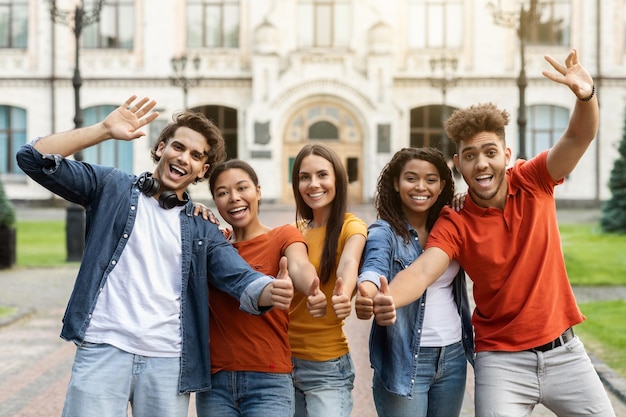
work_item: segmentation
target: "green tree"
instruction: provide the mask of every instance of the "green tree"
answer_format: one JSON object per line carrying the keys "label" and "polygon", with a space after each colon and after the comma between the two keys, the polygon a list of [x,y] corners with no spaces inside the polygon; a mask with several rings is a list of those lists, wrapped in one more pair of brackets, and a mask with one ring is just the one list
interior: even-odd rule
{"label": "green tree", "polygon": [[10,228],[14,226],[16,220],[15,209],[14,207],[6,195],[4,189],[2,182],[0,182],[0,228]]}
{"label": "green tree", "polygon": [[618,148],[619,156],[615,161],[610,176],[609,185],[612,195],[610,199],[604,203],[602,210],[602,216],[600,223],[603,230],[607,232],[626,233],[626,119],[625,121],[624,132]]}

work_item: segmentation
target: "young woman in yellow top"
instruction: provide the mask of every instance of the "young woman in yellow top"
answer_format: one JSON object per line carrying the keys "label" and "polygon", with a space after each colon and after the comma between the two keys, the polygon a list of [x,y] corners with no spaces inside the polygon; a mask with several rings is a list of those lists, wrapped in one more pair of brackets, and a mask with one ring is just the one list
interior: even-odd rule
{"label": "young woman in yellow top", "polygon": [[299,293],[294,296],[290,313],[289,338],[292,351],[293,373],[296,396],[295,416],[322,417],[331,416],[348,417],[352,409],[352,393],[354,378],[354,368],[350,355],[347,339],[343,331],[344,320],[351,312],[351,298],[355,288],[361,258],[367,235],[367,226],[363,221],[347,211],[347,198],[348,180],[346,171],[339,157],[330,147],[320,144],[310,144],[303,147],[294,160],[292,176],[292,184],[296,205],[296,223],[304,235],[308,247],[310,260],[316,268],[321,282],[321,288],[329,300],[326,313],[323,318],[314,318],[309,314],[305,297]]}

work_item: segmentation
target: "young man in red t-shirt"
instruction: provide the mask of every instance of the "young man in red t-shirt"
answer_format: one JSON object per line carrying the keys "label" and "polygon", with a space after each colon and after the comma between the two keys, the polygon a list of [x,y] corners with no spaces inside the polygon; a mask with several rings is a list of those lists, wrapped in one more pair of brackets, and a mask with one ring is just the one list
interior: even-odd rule
{"label": "young man in red t-shirt", "polygon": [[596,135],[600,115],[592,77],[579,63],[577,52],[573,49],[562,65],[547,55],[547,60],[558,73],[542,72],[547,78],[568,86],[577,98],[568,127],[555,146],[528,161],[518,160],[510,169],[511,150],[506,147],[504,127],[508,124],[509,114],[492,104],[484,104],[457,111],[445,122],[446,133],[457,146],[456,164],[469,188],[469,196],[460,212],[445,208],[429,236],[425,252],[387,286],[386,282],[373,300],[358,299],[357,309],[373,311],[379,324],[390,325],[395,322],[395,308],[406,305],[419,298],[425,289],[441,275],[452,259],[457,259],[473,281],[476,306],[473,317],[476,336],[475,387],[475,411],[478,416],[526,415],[540,402],[560,416],[615,416],[614,411],[602,384],[579,339],[575,337],[571,327],[585,320],[578,308],[567,277],[561,246],[554,200],[554,189],[574,168]]}

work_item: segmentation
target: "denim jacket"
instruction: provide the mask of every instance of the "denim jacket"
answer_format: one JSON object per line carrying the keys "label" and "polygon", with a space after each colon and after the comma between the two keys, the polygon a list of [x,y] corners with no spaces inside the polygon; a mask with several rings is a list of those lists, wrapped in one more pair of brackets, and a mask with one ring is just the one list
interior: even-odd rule
{"label": "denim jacket", "polygon": [[[22,147],[16,155],[19,166],[28,175],[47,189],[71,202],[81,205],[86,208],[86,234],[85,249],[73,290],[64,315],[61,337],[78,345],[82,343],[100,292],[125,247],[134,225],[139,192],[136,176],[125,173],[115,168],[89,164],[75,161],[56,155],[42,155],[30,143]],[[255,271],[240,257],[232,245],[228,243],[216,225],[193,215],[193,204],[190,200],[181,211],[180,218],[182,250],[181,328],[182,336],[182,349],[180,361],[179,393],[210,389],[210,383],[208,282],[239,300],[243,310],[251,314],[260,314],[258,299],[264,287],[273,279]]]}
{"label": "denim jacket", "polygon": [[[418,300],[404,307],[398,308],[396,312],[396,322],[391,326],[380,326],[373,320],[370,336],[370,363],[383,384],[389,392],[410,398],[419,362],[419,348],[424,316],[427,291]],[[409,266],[423,251],[418,239],[417,232],[407,223],[411,238],[407,244],[401,236],[396,234],[388,222],[379,219],[368,228],[368,235],[364,255],[364,260],[358,282],[371,281],[380,288],[380,275],[385,276],[391,281],[397,273]],[[467,359],[473,365],[474,348],[473,335],[465,275],[461,268],[453,282],[453,295],[462,324],[462,340]]]}

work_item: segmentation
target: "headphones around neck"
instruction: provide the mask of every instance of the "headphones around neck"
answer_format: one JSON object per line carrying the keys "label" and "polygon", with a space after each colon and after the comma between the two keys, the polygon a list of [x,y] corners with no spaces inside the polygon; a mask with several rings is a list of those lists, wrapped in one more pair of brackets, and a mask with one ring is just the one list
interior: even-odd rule
{"label": "headphones around neck", "polygon": [[[185,205],[189,200],[189,195],[185,190],[183,193],[183,200],[179,199],[175,191],[168,190],[162,192],[158,199],[159,206],[165,209],[171,209],[175,207]],[[146,196],[151,197],[157,194],[160,188],[160,184],[158,180],[152,176],[152,174],[148,172],[144,172],[139,176],[137,184],[139,188]]]}

